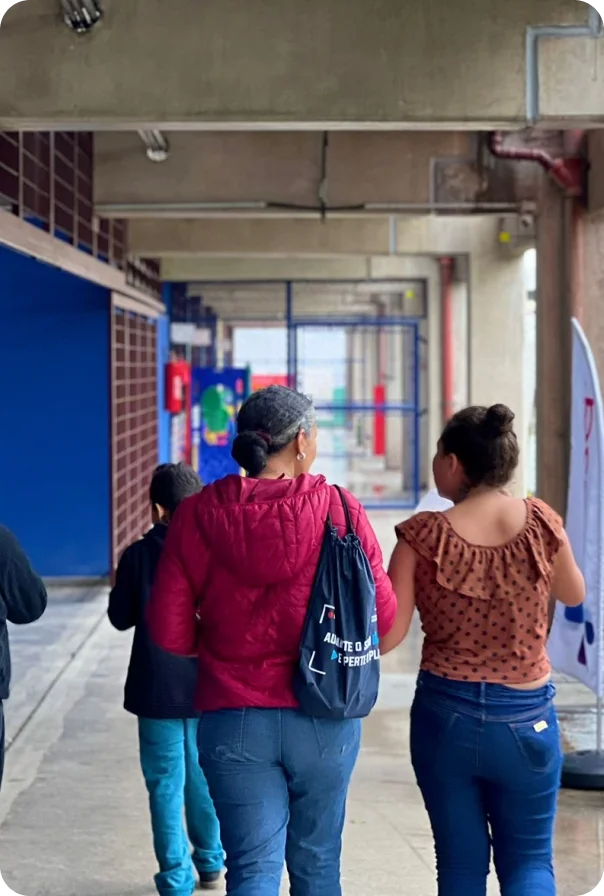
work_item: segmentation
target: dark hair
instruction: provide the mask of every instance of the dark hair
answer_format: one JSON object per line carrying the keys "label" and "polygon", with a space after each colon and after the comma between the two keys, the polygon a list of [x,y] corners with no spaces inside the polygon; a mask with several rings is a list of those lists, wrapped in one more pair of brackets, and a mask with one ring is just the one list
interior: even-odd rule
{"label": "dark hair", "polygon": [[232,455],[236,462],[251,476],[257,476],[265,469],[270,455],[277,454],[293,441],[301,430],[309,434],[315,423],[315,412],[312,400],[297,391],[278,385],[273,385],[254,393],[244,402],[237,416],[237,434],[232,447]]}
{"label": "dark hair", "polygon": [[167,463],[157,467],[152,478],[150,488],[150,500],[152,504],[158,505],[172,514],[183,500],[201,491],[202,483],[197,473],[189,466],[183,463]]}
{"label": "dark hair", "polygon": [[496,404],[488,408],[481,406],[469,407],[456,413],[446,425],[439,441],[445,454],[453,454],[458,458],[464,469],[469,487],[484,485],[495,488],[503,487],[510,481],[518,464],[519,450],[517,438],[513,428],[514,414],[508,407],[502,404]]}

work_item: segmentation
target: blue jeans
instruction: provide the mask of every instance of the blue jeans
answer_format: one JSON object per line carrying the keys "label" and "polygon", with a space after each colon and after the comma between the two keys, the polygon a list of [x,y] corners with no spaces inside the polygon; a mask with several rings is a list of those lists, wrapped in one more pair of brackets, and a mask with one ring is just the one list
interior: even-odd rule
{"label": "blue jeans", "polygon": [[[164,896],[190,896],[195,888],[194,866],[200,873],[223,870],[224,860],[218,821],[205,778],[199,765],[197,751],[197,719],[157,720],[139,718],[139,737],[141,765],[149,794],[155,854],[160,868],[155,880],[158,892]],[[183,806],[185,811],[188,836],[183,827]],[[192,860],[189,838],[193,847]]]}
{"label": "blue jeans", "polygon": [[314,719],[294,710],[267,710],[251,708],[207,713],[202,716],[198,733],[200,760],[209,784],[220,822],[227,859],[227,895],[232,896],[278,896],[285,861],[288,869],[292,896],[341,896],[340,860],[347,791],[360,747],[360,722],[355,720],[333,721]]}
{"label": "blue jeans", "polygon": [[1,787],[4,772],[5,754],[5,723],[3,705],[2,701],[0,701],[0,785]]}
{"label": "blue jeans", "polygon": [[432,825],[436,849],[439,896],[485,896],[492,848],[502,896],[556,896],[552,841],[562,761],[560,734],[553,704],[555,689],[551,683],[537,690],[522,691],[495,684],[451,681],[421,672],[411,715],[411,751],[413,765]]}

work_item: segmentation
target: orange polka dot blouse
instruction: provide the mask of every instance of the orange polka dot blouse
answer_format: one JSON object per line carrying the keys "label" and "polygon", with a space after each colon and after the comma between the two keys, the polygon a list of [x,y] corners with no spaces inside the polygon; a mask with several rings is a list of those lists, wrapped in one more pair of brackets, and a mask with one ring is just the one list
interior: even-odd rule
{"label": "orange polka dot blouse", "polygon": [[397,527],[397,535],[408,543],[418,555],[415,576],[416,601],[425,637],[423,646],[422,669],[444,677],[466,681],[484,681],[503,684],[529,683],[544,677],[551,669],[546,649],[549,603],[554,561],[562,542],[563,522],[545,502],[528,498],[526,525],[517,536],[502,546],[488,547],[471,544],[455,532],[445,514],[430,512],[418,514]]}

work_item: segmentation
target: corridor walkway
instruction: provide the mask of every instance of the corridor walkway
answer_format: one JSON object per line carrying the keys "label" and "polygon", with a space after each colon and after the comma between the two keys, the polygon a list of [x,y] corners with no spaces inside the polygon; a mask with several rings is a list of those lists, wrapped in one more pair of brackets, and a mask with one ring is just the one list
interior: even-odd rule
{"label": "corridor walkway", "polygon": [[[122,684],[128,656],[129,639],[113,632],[104,619],[105,592],[54,592],[46,619],[37,627],[13,633],[16,686],[7,710],[10,737],[15,739],[8,753],[5,783],[0,799],[0,869],[5,882],[20,896],[152,896],[154,867],[143,783],[138,769],[135,721],[121,709]],[[408,753],[408,714],[419,647],[417,630],[404,648],[385,663],[381,704],[365,726],[363,751],[351,793],[344,856],[345,893],[349,896],[431,896],[435,891],[431,840],[426,817],[412,777]],[[604,796],[562,793],[557,842],[557,862],[561,896],[581,896],[592,890],[604,871]],[[575,703],[583,697],[570,686],[562,685],[562,701]],[[382,519],[385,547],[391,545],[390,520]],[[499,892],[492,881],[490,895]]]}

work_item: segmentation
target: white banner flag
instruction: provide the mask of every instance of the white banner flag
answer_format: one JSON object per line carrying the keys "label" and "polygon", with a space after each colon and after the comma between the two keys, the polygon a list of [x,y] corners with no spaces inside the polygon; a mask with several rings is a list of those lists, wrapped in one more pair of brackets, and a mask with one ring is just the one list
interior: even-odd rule
{"label": "white banner flag", "polygon": [[600,697],[604,691],[604,615],[603,611],[604,589],[604,414],[598,376],[590,346],[578,321],[572,320],[571,452],[566,527],[575,556],[586,580],[586,600],[580,607],[568,608],[558,603],[548,647],[553,666],[558,671],[571,675],[586,684]]}

